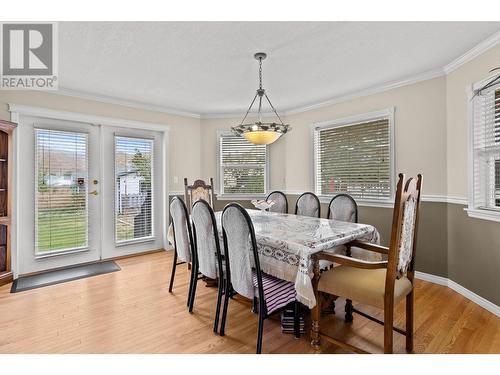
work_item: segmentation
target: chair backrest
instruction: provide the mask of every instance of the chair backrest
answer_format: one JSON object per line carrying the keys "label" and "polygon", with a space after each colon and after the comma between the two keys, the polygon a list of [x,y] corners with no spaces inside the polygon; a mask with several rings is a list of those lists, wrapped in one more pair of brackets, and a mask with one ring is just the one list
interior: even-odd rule
{"label": "chair backrest", "polygon": [[206,185],[205,181],[199,179],[194,181],[193,185],[188,185],[187,178],[184,178],[185,193],[184,193],[186,205],[190,214],[192,210],[192,207],[196,201],[202,199],[208,202],[213,209],[213,180],[214,179],[210,178],[210,185]]}
{"label": "chair backrest", "polygon": [[404,183],[405,178],[404,174],[399,174],[399,180],[397,186],[393,216],[393,220],[389,250],[387,272],[386,289],[389,284],[393,285],[394,279],[406,275],[411,280],[413,280],[416,247],[422,183],[422,177],[420,174],[416,178],[410,178]]}
{"label": "chair backrest", "polygon": [[253,298],[255,294],[252,277],[253,275],[252,270],[256,273],[258,284],[259,299],[263,302],[264,298],[262,283],[262,276],[260,266],[254,229],[253,224],[250,217],[244,208],[236,203],[230,203],[224,209],[222,215],[222,223],[224,242],[224,253],[226,264],[226,278],[231,284],[236,292],[248,298]]}
{"label": "chair backrest", "polygon": [[177,255],[180,260],[186,262],[191,262],[192,258],[193,241],[191,227],[189,220],[189,217],[185,203],[177,197],[174,197],[170,204],[170,214],[172,218],[173,231],[174,235],[174,244]]}
{"label": "chair backrest", "polygon": [[296,215],[315,217],[320,218],[320,202],[318,198],[313,192],[307,192],[300,195],[296,203],[295,212]]}
{"label": "chair backrest", "polygon": [[217,279],[217,264],[220,273],[222,270],[220,244],[216,221],[214,213],[207,201],[200,199],[193,204],[191,216],[193,224],[193,237],[199,266],[199,270],[203,275],[213,279]]}
{"label": "chair backrest", "polygon": [[333,220],[337,220],[341,221],[357,223],[358,221],[358,207],[356,202],[351,196],[347,194],[342,193],[338,194],[332,198],[329,204],[327,218]]}
{"label": "chair backrest", "polygon": [[267,196],[266,201],[272,200],[276,203],[269,209],[270,212],[287,213],[288,213],[288,202],[286,196],[283,192],[279,191],[273,191]]}

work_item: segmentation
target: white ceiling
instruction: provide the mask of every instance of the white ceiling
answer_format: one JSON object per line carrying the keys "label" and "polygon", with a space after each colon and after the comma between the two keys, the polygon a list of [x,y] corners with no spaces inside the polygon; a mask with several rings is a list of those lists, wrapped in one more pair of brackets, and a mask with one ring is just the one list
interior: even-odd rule
{"label": "white ceiling", "polygon": [[64,22],[59,24],[59,85],[64,89],[120,99],[200,114],[229,113],[241,113],[249,105],[257,87],[258,63],[253,58],[254,52],[263,51],[268,53],[268,59],[263,62],[264,86],[278,111],[285,111],[441,68],[499,30],[500,22],[152,22]]}

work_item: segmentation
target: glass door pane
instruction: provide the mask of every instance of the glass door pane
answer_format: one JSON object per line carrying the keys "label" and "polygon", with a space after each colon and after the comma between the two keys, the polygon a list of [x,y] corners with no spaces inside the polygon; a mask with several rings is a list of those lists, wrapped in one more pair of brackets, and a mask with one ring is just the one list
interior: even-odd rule
{"label": "glass door pane", "polygon": [[35,255],[42,255],[79,250],[84,250],[88,248],[88,203],[87,199],[88,177],[88,135],[84,133],[44,129],[35,129]]}
{"label": "glass door pane", "polygon": [[115,244],[148,239],[153,236],[153,215],[152,211],[153,189],[153,180],[152,176],[153,166],[153,140],[149,139],[115,136]]}

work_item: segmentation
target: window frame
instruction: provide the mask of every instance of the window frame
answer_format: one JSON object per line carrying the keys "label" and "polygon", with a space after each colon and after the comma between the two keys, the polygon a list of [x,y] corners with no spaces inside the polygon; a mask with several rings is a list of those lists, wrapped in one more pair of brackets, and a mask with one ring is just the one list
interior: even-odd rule
{"label": "window frame", "polygon": [[[464,208],[469,217],[491,221],[500,222],[500,209],[479,207],[475,205],[474,196],[474,178],[475,174],[474,165],[474,132],[475,128],[474,115],[474,105],[475,103],[473,99],[474,91],[480,88],[490,81],[497,74],[493,74],[488,77],[472,84],[466,88],[466,94],[468,105],[467,104],[468,114],[468,174],[467,179],[468,177],[468,203],[466,208]],[[500,85],[496,85],[495,91],[500,89]],[[488,187],[482,185],[481,188],[485,189]]]}
{"label": "window frame", "polygon": [[[381,119],[387,119],[389,124],[389,132],[390,174],[389,178],[390,182],[390,197],[386,199],[367,199],[355,198],[357,203],[362,206],[385,207],[392,207],[394,202],[396,174],[395,163],[395,133],[394,118],[395,106],[380,110],[341,118],[333,120],[315,123],[311,124],[311,137],[313,153],[312,170],[313,188],[322,203],[328,203],[334,195],[341,193],[340,191],[334,194],[322,194],[318,191],[317,180],[318,155],[316,142],[315,142],[317,131],[352,125],[363,122],[374,121]],[[350,192],[342,192],[347,194]]]}
{"label": "window frame", "polygon": [[[264,167],[264,194],[256,194],[226,193],[224,191],[224,166],[222,163],[221,138],[226,136],[235,136],[235,134],[226,130],[217,130],[217,169],[218,167],[217,180],[218,186],[216,196],[218,200],[237,200],[260,199],[265,199],[269,191],[269,160],[270,162],[269,153],[269,145],[265,145],[266,155],[266,159]],[[247,164],[234,165],[237,167],[249,168]]]}

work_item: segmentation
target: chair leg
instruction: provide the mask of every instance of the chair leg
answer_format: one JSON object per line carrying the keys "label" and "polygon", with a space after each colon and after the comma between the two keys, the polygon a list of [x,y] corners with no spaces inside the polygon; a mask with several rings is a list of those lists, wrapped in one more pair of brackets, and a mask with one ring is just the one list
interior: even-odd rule
{"label": "chair leg", "polygon": [[384,309],[384,354],[393,354],[393,306],[385,306]]}
{"label": "chair leg", "polygon": [[224,336],[225,334],[225,327],[227,315],[228,306],[231,286],[229,281],[226,280],[226,287],[224,293],[224,302],[221,323],[219,334],[220,336]]}
{"label": "chair leg", "polygon": [[353,321],[353,311],[352,300],[348,299],[346,299],[345,310],[345,322],[347,322],[349,323]]}
{"label": "chair leg", "polygon": [[253,303],[252,312],[256,314],[258,313],[258,301],[257,297],[254,297],[253,299]]}
{"label": "chair leg", "polygon": [[219,276],[218,285],[218,290],[217,301],[215,318],[213,331],[216,333],[218,332],[218,328],[220,312],[221,303],[223,291],[223,282]]}
{"label": "chair leg", "polygon": [[294,332],[295,338],[299,339],[300,337],[300,303],[297,301],[295,301],[294,304]]}
{"label": "chair leg", "polygon": [[169,293],[172,293],[173,286],[175,273],[176,269],[177,261],[177,253],[175,249],[174,250],[174,254],[172,270],[169,287]]}
{"label": "chair leg", "polygon": [[264,317],[262,309],[259,309],[259,317],[258,332],[257,343],[256,354],[261,354],[262,350],[263,327],[264,325]]}
{"label": "chair leg", "polygon": [[414,318],[413,314],[414,310],[414,293],[413,291],[406,296],[406,348],[407,352],[413,352],[413,332]]}
{"label": "chair leg", "polygon": [[192,280],[193,284],[192,288],[189,303],[189,312],[191,313],[193,310],[195,297],[196,289],[198,281],[198,274],[199,268],[197,264],[192,266],[192,272],[193,275]]}
{"label": "chair leg", "polygon": [[194,286],[197,281],[197,274],[195,274],[195,268],[196,268],[192,263],[191,265],[191,272],[189,288],[188,293],[187,304],[188,308],[190,305],[191,297],[193,289]]}

